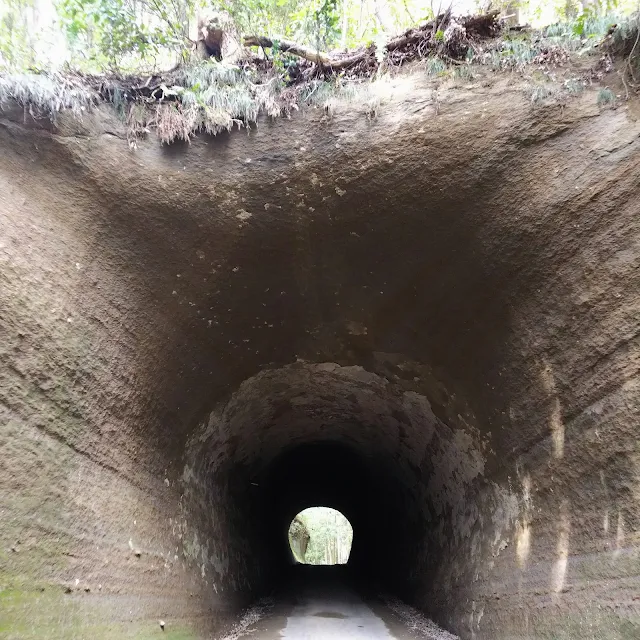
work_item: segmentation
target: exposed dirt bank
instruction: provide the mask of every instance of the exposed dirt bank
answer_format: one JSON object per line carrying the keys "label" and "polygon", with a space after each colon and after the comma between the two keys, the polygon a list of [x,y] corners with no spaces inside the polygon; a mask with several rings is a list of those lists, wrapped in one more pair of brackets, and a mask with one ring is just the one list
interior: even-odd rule
{"label": "exposed dirt bank", "polygon": [[520,88],[504,79],[437,92],[415,74],[390,85],[377,118],[366,118],[358,105],[335,104],[331,114],[312,109],[252,129],[164,148],[151,139],[130,152],[122,124],[106,110],[89,113],[82,122],[63,115],[53,133],[11,111],[0,118],[0,577],[1,631],[18,638],[135,638],[168,637],[205,637],[243,603],[270,586],[288,556],[286,532],[291,518],[303,507],[320,504],[339,508],[355,526],[351,568],[418,606],[461,638],[633,638],[640,626],[640,451],[638,447],[640,339],[640,124],[631,116],[635,103],[601,113],[591,90],[564,104],[533,107]]}

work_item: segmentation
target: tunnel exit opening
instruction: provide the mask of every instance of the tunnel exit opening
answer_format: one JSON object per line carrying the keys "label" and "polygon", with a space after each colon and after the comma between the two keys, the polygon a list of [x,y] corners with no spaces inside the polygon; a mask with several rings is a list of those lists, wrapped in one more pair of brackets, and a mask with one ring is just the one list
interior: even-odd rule
{"label": "tunnel exit opening", "polygon": [[348,519],[338,510],[328,507],[319,506],[305,509],[296,515],[289,526],[288,535],[289,545],[294,558],[298,563],[313,565],[338,565],[347,563],[350,555],[353,538],[353,529]]}

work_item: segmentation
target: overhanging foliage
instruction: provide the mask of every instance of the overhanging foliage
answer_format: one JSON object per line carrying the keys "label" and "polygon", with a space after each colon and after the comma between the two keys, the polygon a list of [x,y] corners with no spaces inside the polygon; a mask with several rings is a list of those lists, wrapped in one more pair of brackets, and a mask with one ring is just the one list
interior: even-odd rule
{"label": "overhanging foliage", "polygon": [[[282,46],[280,41],[268,40],[277,55],[268,59],[247,56],[236,64],[211,60],[181,64],[167,74],[149,76],[110,74],[90,75],[78,73],[11,74],[0,77],[0,104],[13,100],[24,106],[34,117],[50,117],[53,121],[61,110],[70,110],[79,118],[88,109],[102,101],[113,104],[127,124],[129,144],[135,148],[141,138],[154,130],[163,143],[189,139],[199,131],[215,134],[236,127],[250,127],[263,114],[273,117],[286,115],[306,104],[321,105],[329,110],[332,99],[358,99],[367,106],[367,115],[374,116],[380,106],[373,81],[395,72],[409,62],[423,60],[428,75],[444,76],[450,73],[461,79],[471,79],[477,65],[497,69],[523,70],[527,65],[543,70],[566,64],[577,42],[589,45],[600,57],[624,56],[628,86],[636,86],[638,62],[638,15],[633,16],[611,29],[602,42],[583,35],[560,36],[561,29],[525,33],[505,30],[496,13],[453,19],[448,12],[387,42],[381,49],[371,46],[340,54],[294,57],[288,54],[302,53]],[[531,100],[534,104],[554,95],[547,84],[532,87]],[[568,94],[577,94],[586,81],[591,81],[592,76],[572,78],[563,87]]]}

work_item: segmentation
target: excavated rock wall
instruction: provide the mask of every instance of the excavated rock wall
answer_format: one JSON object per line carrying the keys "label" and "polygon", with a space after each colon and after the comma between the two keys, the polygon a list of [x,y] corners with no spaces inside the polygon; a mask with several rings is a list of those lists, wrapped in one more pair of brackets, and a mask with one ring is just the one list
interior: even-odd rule
{"label": "excavated rock wall", "polygon": [[[121,123],[105,109],[77,121],[63,115],[53,129],[9,109],[0,118],[0,484],[0,596],[8,629],[21,637],[152,637],[163,620],[173,637],[203,637],[226,621],[237,607],[268,587],[277,568],[265,522],[269,478],[282,453],[310,443],[340,443],[358,457],[375,490],[353,515],[355,566],[376,555],[371,570],[382,586],[398,592],[464,638],[636,638],[640,623],[640,451],[638,447],[640,336],[640,222],[638,218],[640,127],[625,108],[599,112],[591,92],[566,105],[535,108],[509,83],[440,92],[435,103],[431,88],[414,76],[398,80],[372,121],[354,103],[306,112],[250,130],[165,148],[150,140],[130,152]],[[301,503],[293,494],[280,504],[283,532]],[[383,524],[377,533],[355,524],[372,522],[375,514]]]}

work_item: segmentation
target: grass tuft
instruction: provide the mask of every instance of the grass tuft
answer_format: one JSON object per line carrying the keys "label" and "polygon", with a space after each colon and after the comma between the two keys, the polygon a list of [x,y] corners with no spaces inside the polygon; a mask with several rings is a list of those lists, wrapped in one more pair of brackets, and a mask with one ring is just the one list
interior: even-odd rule
{"label": "grass tuft", "polygon": [[607,106],[614,107],[616,103],[616,97],[614,93],[610,89],[605,87],[600,89],[597,96],[597,102],[598,106],[602,108]]}
{"label": "grass tuft", "polygon": [[554,90],[550,86],[537,84],[527,89],[526,93],[532,105],[538,105],[542,103],[546,100],[554,96],[555,94]]}
{"label": "grass tuft", "polygon": [[571,95],[579,95],[584,91],[585,87],[585,82],[577,78],[570,78],[564,82],[564,87],[567,92]]}
{"label": "grass tuft", "polygon": [[49,74],[16,74],[0,76],[0,107],[7,104],[11,100],[28,109],[32,117],[47,117],[54,121],[58,113],[63,110],[71,110],[76,117],[80,118],[84,112],[99,101],[99,95],[93,91],[55,73]]}
{"label": "grass tuft", "polygon": [[260,81],[255,71],[231,64],[212,60],[185,67],[173,87],[164,87],[160,105],[150,105],[155,112],[150,118],[149,113],[141,113],[135,102],[130,106],[130,128],[133,132],[132,145],[152,127],[156,129],[158,136],[163,143],[169,144],[177,140],[187,141],[200,130],[213,135],[236,127],[247,127],[256,122],[262,112],[273,118],[281,115],[282,107],[277,99],[284,85],[278,75]]}
{"label": "grass tuft", "polygon": [[454,68],[454,78],[459,79],[463,81],[472,81],[475,76],[472,69],[470,65],[461,65]]}
{"label": "grass tuft", "polygon": [[445,73],[447,69],[447,66],[443,60],[438,57],[435,56],[427,58],[425,64],[426,74],[429,76],[439,76]]}

